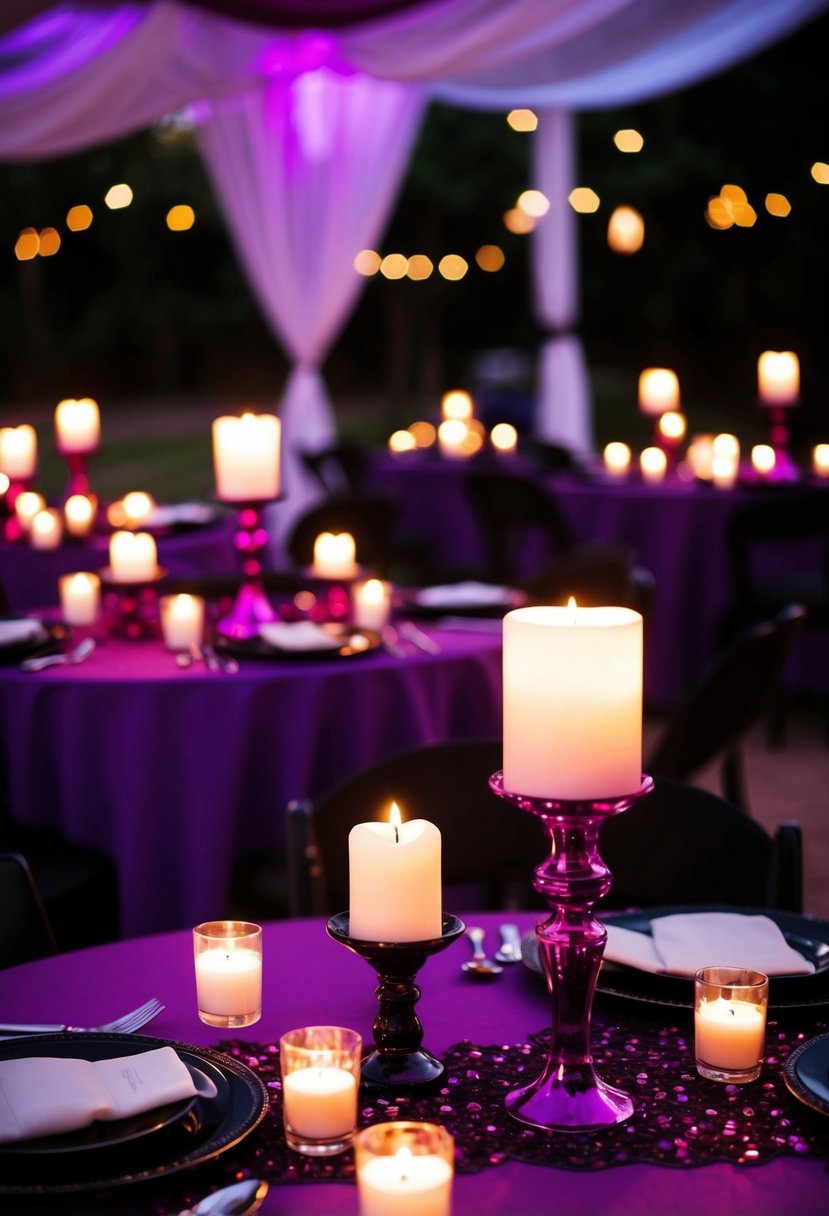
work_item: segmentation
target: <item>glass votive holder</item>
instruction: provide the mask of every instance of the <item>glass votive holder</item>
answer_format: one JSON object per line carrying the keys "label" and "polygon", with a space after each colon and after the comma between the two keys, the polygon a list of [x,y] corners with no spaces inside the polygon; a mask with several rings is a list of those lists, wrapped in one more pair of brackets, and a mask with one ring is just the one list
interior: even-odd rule
{"label": "glass votive holder", "polygon": [[188,594],[177,594],[160,597],[159,604],[162,632],[166,648],[173,650],[186,651],[192,646],[200,646],[203,640],[204,630],[205,602],[202,597]]}
{"label": "glass votive holder", "polygon": [[193,929],[195,976],[199,1019],[208,1025],[225,1028],[248,1026],[260,1020],[262,1009],[262,929],[258,924],[234,920],[219,920],[201,923]]}
{"label": "glass votive holder", "polygon": [[342,1153],[352,1145],[357,1120],[357,1100],[360,1078],[362,1039],[356,1031],[336,1026],[311,1026],[287,1032],[280,1038],[280,1058],[283,1092],[283,1118],[286,1141],[290,1148],[307,1155],[321,1157]]}
{"label": "glass votive holder", "polygon": [[353,608],[353,620],[356,627],[380,632],[388,625],[391,609],[391,584],[387,581],[376,578],[371,578],[355,583],[352,590]]}
{"label": "glass votive holder", "polygon": [[358,1133],[355,1139],[355,1158],[360,1216],[450,1216],[454,1167],[454,1140],[448,1131],[438,1124],[402,1121],[376,1124]]}
{"label": "glass votive holder", "polygon": [[735,1084],[742,1084],[756,1079],[760,1073],[763,1059],[769,991],[768,977],[762,972],[744,968],[719,966],[702,968],[695,973],[695,1058],[698,1072],[707,1079]]}
{"label": "glass votive holder", "polygon": [[86,626],[96,624],[100,611],[101,592],[99,575],[82,571],[59,576],[58,583],[62,618],[68,624],[74,626]]}

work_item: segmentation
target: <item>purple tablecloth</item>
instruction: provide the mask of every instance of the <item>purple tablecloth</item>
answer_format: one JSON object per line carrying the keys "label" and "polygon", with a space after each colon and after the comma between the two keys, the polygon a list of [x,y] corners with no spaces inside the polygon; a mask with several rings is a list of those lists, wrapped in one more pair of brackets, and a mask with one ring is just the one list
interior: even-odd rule
{"label": "purple tablecloth", "polygon": [[[782,1155],[760,1165],[713,1164],[680,1169],[640,1164],[577,1171],[509,1162],[471,1174],[455,1175],[453,1216],[697,1216],[742,1213],[765,1216],[797,1211],[802,1216],[823,1216],[829,1206],[829,1180],[825,1161]],[[180,932],[92,949],[0,972],[0,1006],[4,1018],[19,1020],[66,1020],[79,1026],[110,1018],[156,994],[167,1007],[145,1032],[156,1037],[202,1046],[216,1045],[223,1036],[197,1020],[190,933]],[[371,1043],[371,1023],[376,1011],[374,974],[367,964],[327,937],[322,920],[265,925],[264,1017],[243,1034],[249,1042],[274,1042],[286,1030],[305,1025],[332,1023],[353,1027]],[[423,995],[417,1009],[424,1027],[424,1045],[438,1055],[465,1038],[481,1045],[518,1043],[549,1025],[549,1007],[543,981],[520,966],[505,971],[494,984],[476,985],[458,970],[469,946],[461,941],[427,962],[419,977]],[[217,1185],[230,1162],[241,1170],[254,1167],[253,1136],[219,1161],[139,1188],[127,1187],[107,1196],[105,1207],[60,1196],[25,1207],[3,1199],[3,1211],[26,1211],[40,1216],[97,1211],[151,1214],[176,1212]],[[273,1183],[262,1211],[267,1216],[357,1216],[357,1195],[353,1182]],[[652,1015],[655,1026],[679,1024],[691,1032],[691,1012],[598,996],[595,1014],[623,1021]],[[463,915],[466,924],[482,923],[494,943],[498,918],[490,914]],[[783,1097],[794,1116],[821,1121],[788,1094]],[[725,1088],[708,1082],[713,1108],[725,1101]],[[531,928],[533,916],[521,913],[515,918],[523,929]],[[763,1080],[769,1080],[776,1065],[766,1064]],[[653,1126],[654,1139],[662,1137],[660,1126]]]}
{"label": "purple tablecloth", "polygon": [[233,858],[258,848],[280,850],[285,840],[285,810],[288,800],[316,795],[378,758],[413,745],[451,739],[501,735],[501,635],[432,630],[442,649],[438,656],[417,652],[400,659],[381,650],[351,658],[242,662],[238,675],[207,673],[201,663],[183,671],[159,642],[107,640],[83,665],[30,674],[11,667],[0,668],[0,747],[7,763],[14,814],[26,823],[58,826],[69,838],[103,848],[116,859],[121,885],[123,934],[130,935],[188,926],[225,914]]}

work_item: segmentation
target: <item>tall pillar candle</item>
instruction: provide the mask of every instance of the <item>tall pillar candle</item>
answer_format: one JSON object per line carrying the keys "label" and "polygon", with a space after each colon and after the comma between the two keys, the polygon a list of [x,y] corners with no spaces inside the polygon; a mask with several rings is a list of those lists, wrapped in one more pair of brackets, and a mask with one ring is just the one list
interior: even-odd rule
{"label": "tall pillar candle", "polygon": [[758,357],[758,393],[760,402],[767,406],[790,406],[797,405],[800,397],[800,368],[798,356],[792,351],[765,351]]}
{"label": "tall pillar candle", "polygon": [[349,833],[349,874],[350,880],[349,935],[357,940],[395,942],[432,940],[440,937],[442,929],[441,834],[435,825],[421,818],[402,823],[396,803],[392,805],[390,822],[369,822],[355,825]]}
{"label": "tall pillar candle", "polygon": [[641,784],[642,741],[643,624],[641,615],[624,607],[577,608],[572,601],[568,607],[540,606],[513,610],[504,617],[503,646],[504,703],[503,756],[504,785],[508,791],[535,797],[566,800],[593,800],[633,793]]}
{"label": "tall pillar candle", "polygon": [[100,419],[98,404],[91,397],[77,400],[71,399],[63,400],[57,405],[54,416],[57,447],[61,453],[92,453],[98,448],[100,440]]}
{"label": "tall pillar candle", "polygon": [[215,479],[218,497],[227,502],[264,501],[278,497],[280,492],[280,421],[275,415],[246,413],[240,417],[226,416],[215,419],[212,426],[212,435]]}
{"label": "tall pillar candle", "polygon": [[25,424],[15,427],[0,428],[0,471],[4,472],[12,481],[27,481],[34,477],[37,466],[37,436],[33,426]]}
{"label": "tall pillar candle", "polygon": [[149,582],[155,578],[158,571],[156,542],[150,533],[114,532],[110,540],[109,550],[111,575],[116,582],[135,583]]}
{"label": "tall pillar candle", "polygon": [[94,624],[98,617],[100,609],[100,579],[95,573],[78,572],[61,576],[58,581],[62,615],[65,622],[70,625],[79,626]]}

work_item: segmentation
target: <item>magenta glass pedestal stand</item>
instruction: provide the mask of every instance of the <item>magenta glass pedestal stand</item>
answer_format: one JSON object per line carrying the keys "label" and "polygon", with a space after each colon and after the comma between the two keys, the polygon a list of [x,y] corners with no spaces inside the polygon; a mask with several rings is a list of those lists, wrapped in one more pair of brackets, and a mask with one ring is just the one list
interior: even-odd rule
{"label": "magenta glass pedestal stand", "polygon": [[10,477],[10,483],[5,496],[4,505],[7,516],[3,526],[3,534],[5,539],[12,542],[17,542],[23,539],[23,528],[15,512],[15,505],[18,498],[24,491],[31,490],[34,484],[34,476],[23,479]]}
{"label": "magenta glass pedestal stand", "polygon": [[222,500],[238,508],[237,526],[233,543],[241,562],[242,580],[230,611],[217,622],[216,629],[222,635],[237,639],[246,639],[258,636],[260,624],[278,620],[278,615],[267,597],[264,587],[261,555],[268,542],[268,533],[264,523],[265,506],[282,500],[280,496],[272,499],[256,500],[242,503]]}
{"label": "magenta glass pedestal stand", "polygon": [[775,454],[775,466],[768,475],[768,480],[774,482],[792,482],[800,480],[800,471],[790,453],[789,411],[795,406],[774,406],[765,406],[769,420],[769,440]]}
{"label": "magenta glass pedestal stand", "polygon": [[158,607],[157,585],[167,577],[168,571],[159,566],[154,577],[139,582],[119,580],[112,577],[111,570],[108,566],[99,572],[104,598],[104,629],[111,635],[135,640],[158,638],[161,634]]}
{"label": "magenta glass pedestal stand", "polygon": [[86,451],[65,451],[58,445],[57,451],[67,464],[69,476],[64,495],[64,500],[74,495],[90,495],[89,462],[97,448]]}
{"label": "magenta glass pedestal stand", "polygon": [[535,869],[533,886],[552,908],[552,915],[536,927],[540,955],[551,999],[552,1019],[550,1050],[545,1068],[535,1082],[509,1093],[505,1103],[510,1114],[521,1122],[548,1129],[576,1131],[611,1125],[628,1119],[634,1108],[628,1094],[603,1082],[594,1071],[590,1043],[590,1026],[592,1003],[607,936],[606,928],[593,916],[592,906],[610,890],[613,876],[598,852],[599,829],[605,820],[630,808],[654,788],[651,777],[644,775],[639,789],[628,796],[592,801],[568,801],[530,797],[505,790],[501,770],[489,779],[491,789],[507,802],[542,819],[551,842],[551,854]]}

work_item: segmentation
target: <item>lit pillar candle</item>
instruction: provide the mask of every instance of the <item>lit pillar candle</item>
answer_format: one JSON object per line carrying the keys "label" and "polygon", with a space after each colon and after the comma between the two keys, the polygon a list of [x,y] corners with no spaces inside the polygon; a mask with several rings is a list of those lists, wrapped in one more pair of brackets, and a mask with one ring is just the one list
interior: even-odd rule
{"label": "lit pillar candle", "polygon": [[79,572],[62,576],[58,581],[62,615],[65,622],[70,625],[81,626],[94,624],[98,617],[100,608],[100,579],[95,573]]}
{"label": "lit pillar candle", "polygon": [[751,463],[754,470],[760,477],[767,477],[775,469],[776,457],[775,452],[772,446],[765,444],[757,444],[752,447],[751,452]]}
{"label": "lit pillar candle", "polygon": [[155,539],[148,533],[135,533],[120,531],[111,536],[109,548],[111,574],[115,581],[129,583],[138,583],[152,581],[157,575],[157,553]]}
{"label": "lit pillar candle", "polygon": [[395,942],[432,940],[440,937],[442,929],[441,834],[435,825],[421,818],[402,823],[397,805],[392,803],[390,822],[371,822],[354,825],[349,834],[349,876],[350,880],[349,935],[358,940]]}
{"label": "lit pillar candle", "polygon": [[566,607],[543,606],[518,609],[506,614],[503,627],[504,710],[503,761],[505,789],[530,796],[565,800],[594,799],[628,794],[639,789],[641,781],[642,731],[643,624],[641,615],[624,607],[577,608],[572,602]]}
{"label": "lit pillar candle", "polygon": [[259,501],[277,498],[280,492],[280,420],[274,415],[245,413],[241,417],[225,416],[215,419],[212,428],[214,468],[217,493],[220,499],[231,502]]}
{"label": "lit pillar candle", "polygon": [[60,514],[55,509],[45,509],[37,512],[31,520],[30,529],[30,539],[33,548],[41,550],[53,550],[59,548],[62,538],[63,529]]}
{"label": "lit pillar candle", "polygon": [[829,444],[825,443],[820,443],[814,446],[812,456],[812,466],[814,474],[819,477],[824,478],[829,477]]}
{"label": "lit pillar candle", "polygon": [[640,468],[643,480],[648,483],[655,484],[662,482],[665,478],[667,467],[667,457],[663,449],[655,446],[651,446],[644,449],[640,454]]}
{"label": "lit pillar candle", "polygon": [[37,439],[35,429],[27,423],[19,426],[0,428],[0,471],[4,472],[12,481],[25,481],[34,477],[37,465]]}
{"label": "lit pillar candle", "polygon": [[171,650],[186,650],[192,645],[200,645],[203,639],[205,602],[202,597],[186,594],[161,597],[160,608],[162,631],[165,644]]}
{"label": "lit pillar candle", "polygon": [[797,404],[800,396],[800,372],[798,356],[792,351],[766,351],[761,354],[758,360],[758,395],[761,403],[770,406],[791,406]]}
{"label": "lit pillar candle", "polygon": [[614,477],[624,477],[628,472],[631,461],[631,449],[625,442],[614,441],[607,444],[604,449],[603,456],[606,471]]}
{"label": "lit pillar candle", "polygon": [[88,397],[80,400],[69,399],[62,401],[57,405],[54,416],[57,448],[63,453],[89,453],[96,450],[100,441],[100,417],[97,403]]}
{"label": "lit pillar candle", "polygon": [[64,513],[66,529],[69,534],[76,537],[85,537],[91,532],[93,525],[97,508],[97,500],[91,496],[78,494],[69,496],[64,505]]}
{"label": "lit pillar candle", "polygon": [[32,522],[36,515],[45,509],[46,503],[42,495],[33,491],[24,491],[15,499],[15,513],[22,532],[26,534],[30,531]]}
{"label": "lit pillar candle", "polygon": [[664,368],[647,368],[642,371],[639,378],[638,402],[641,412],[650,415],[659,415],[667,411],[678,411],[680,407],[680,395],[678,378],[673,370]]}
{"label": "lit pillar candle", "polygon": [[324,532],[317,536],[314,543],[313,558],[313,573],[320,578],[353,578],[357,573],[355,540],[350,533],[336,533]]}
{"label": "lit pillar candle", "polygon": [[357,627],[377,631],[381,631],[388,623],[391,604],[391,588],[388,582],[378,579],[369,579],[354,585],[353,592],[354,599],[353,620]]}

